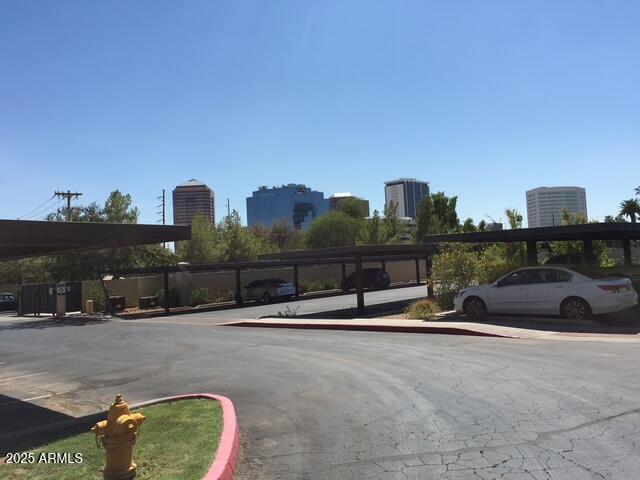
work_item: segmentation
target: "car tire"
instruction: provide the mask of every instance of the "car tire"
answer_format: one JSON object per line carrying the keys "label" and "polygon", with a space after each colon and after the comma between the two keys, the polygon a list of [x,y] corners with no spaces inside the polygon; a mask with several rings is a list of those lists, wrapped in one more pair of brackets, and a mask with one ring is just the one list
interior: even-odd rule
{"label": "car tire", "polygon": [[592,312],[588,303],[583,299],[576,297],[569,297],[563,301],[560,308],[560,312],[563,318],[578,320],[590,319],[592,316]]}
{"label": "car tire", "polygon": [[485,303],[480,297],[473,296],[466,299],[463,304],[463,311],[469,318],[477,319],[486,317],[487,313],[487,308]]}
{"label": "car tire", "polygon": [[271,303],[272,299],[272,298],[269,292],[265,292],[262,297],[263,302],[266,303]]}

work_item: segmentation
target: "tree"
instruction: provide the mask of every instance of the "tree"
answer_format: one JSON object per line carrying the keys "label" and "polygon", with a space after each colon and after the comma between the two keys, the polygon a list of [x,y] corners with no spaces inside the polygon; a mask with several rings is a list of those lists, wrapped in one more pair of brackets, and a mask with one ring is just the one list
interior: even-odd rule
{"label": "tree", "polygon": [[509,224],[511,229],[517,229],[522,228],[523,220],[523,216],[515,209],[506,208],[505,211],[505,215],[507,216]]}
{"label": "tree", "polygon": [[139,212],[137,208],[131,206],[132,202],[131,194],[123,194],[118,190],[114,190],[108,197],[102,210],[102,215],[105,222],[114,223],[137,223]]}
{"label": "tree", "polygon": [[457,201],[457,197],[447,197],[443,191],[424,197],[418,205],[416,215],[416,228],[415,241],[419,243],[422,242],[425,236],[442,233],[451,233],[457,231],[459,227],[459,222],[456,210]]}
{"label": "tree", "polygon": [[344,213],[352,218],[363,219],[368,216],[369,210],[367,201],[359,198],[344,198],[338,202],[336,210]]}
{"label": "tree", "polygon": [[216,228],[206,216],[202,214],[196,214],[193,218],[191,229],[191,240],[176,242],[176,254],[181,261],[197,264],[211,263],[217,260],[216,244],[218,237]]}
{"label": "tree", "polygon": [[285,219],[284,219],[273,224],[268,236],[269,240],[274,244],[282,251],[297,249],[300,249],[304,247],[304,237],[301,231],[297,229]]}
{"label": "tree", "polygon": [[401,221],[398,216],[397,212],[398,206],[396,202],[391,201],[385,205],[384,212],[384,217],[382,220],[382,235],[383,243],[398,242],[403,229]]}
{"label": "tree", "polygon": [[[107,270],[117,271],[122,269],[149,267],[174,264],[176,259],[173,253],[159,245],[140,246],[56,255],[43,257],[40,264],[46,273],[41,276],[53,281],[92,279]],[[108,197],[102,207],[95,202],[85,206],[76,206],[72,208],[70,217],[72,221],[83,222],[137,223],[138,209],[132,206],[131,196],[115,189]],[[46,217],[50,221],[66,221],[66,208]]]}
{"label": "tree", "polygon": [[485,220],[481,220],[478,224],[477,229],[482,232],[486,231],[486,229],[487,225]]}
{"label": "tree", "polygon": [[[75,222],[114,223],[137,223],[139,212],[137,208],[132,206],[132,198],[130,194],[123,194],[118,190],[114,190],[108,197],[103,207],[94,202],[86,206],[76,206],[71,208],[70,216],[70,220]],[[45,217],[47,221],[66,221],[67,217],[67,208],[65,207]]]}
{"label": "tree", "polygon": [[378,210],[374,210],[372,218],[365,220],[361,230],[360,239],[363,244],[373,245],[386,243],[386,240],[383,235],[382,226],[382,222]]}
{"label": "tree", "polygon": [[620,202],[620,208],[619,215],[623,217],[625,216],[629,218],[632,223],[636,223],[636,216],[640,216],[640,201],[637,199],[630,199]]}
{"label": "tree", "polygon": [[467,218],[463,224],[462,227],[462,231],[465,232],[474,232],[478,230],[476,226],[475,226],[472,218]]}
{"label": "tree", "polygon": [[215,251],[215,261],[222,262],[253,261],[257,259],[259,255],[269,253],[276,251],[275,246],[267,239],[259,238],[252,234],[250,230],[242,226],[239,214],[235,209],[217,227]]}
{"label": "tree", "polygon": [[640,196],[640,186],[639,186],[634,189],[636,195]]}
{"label": "tree", "polygon": [[362,227],[362,222],[339,211],[333,211],[325,214],[315,220],[311,225],[306,233],[306,243],[309,248],[327,248],[334,247],[351,246],[355,245]]}
{"label": "tree", "polygon": [[457,196],[447,197],[444,192],[440,192],[431,195],[432,198],[434,214],[438,220],[439,230],[437,233],[452,233],[458,230],[459,225],[459,221],[456,210],[457,202]]}
{"label": "tree", "polygon": [[562,211],[562,225],[569,225],[584,224],[588,223],[587,218],[585,214],[580,212],[570,213],[565,207]]}
{"label": "tree", "polygon": [[415,239],[416,243],[422,243],[425,236],[436,233],[439,229],[439,225],[435,225],[438,221],[435,214],[432,197],[429,195],[421,199],[417,207],[416,218],[416,235]]}
{"label": "tree", "polygon": [[31,258],[9,261],[0,262],[0,284],[44,283],[51,280],[49,273],[45,267],[44,262],[44,257]]}

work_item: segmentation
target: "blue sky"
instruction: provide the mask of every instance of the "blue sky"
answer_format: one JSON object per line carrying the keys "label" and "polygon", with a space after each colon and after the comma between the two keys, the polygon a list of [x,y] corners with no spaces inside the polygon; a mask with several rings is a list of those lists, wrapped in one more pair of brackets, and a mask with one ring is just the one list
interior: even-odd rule
{"label": "blue sky", "polygon": [[640,3],[636,1],[358,1],[354,0],[194,1],[111,1],[107,2],[6,0],[0,2],[0,192],[0,218],[16,218],[42,203],[58,188],[84,192],[83,202],[102,201],[113,188],[131,193],[145,223],[156,222],[156,196],[193,176],[214,188],[221,217],[227,197],[245,218],[245,198],[259,185],[304,183],[327,194],[349,191],[370,200],[373,208],[383,208],[385,180],[411,176],[429,181],[433,190],[459,196],[459,216],[504,218],[505,206],[525,210],[525,190],[539,186],[574,185],[586,187],[590,218],[613,213],[640,183]]}

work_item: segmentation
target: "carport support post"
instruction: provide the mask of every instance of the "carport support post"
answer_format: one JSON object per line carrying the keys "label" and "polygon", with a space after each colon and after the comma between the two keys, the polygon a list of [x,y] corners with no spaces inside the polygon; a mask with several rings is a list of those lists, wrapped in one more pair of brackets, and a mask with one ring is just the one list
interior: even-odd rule
{"label": "carport support post", "polygon": [[586,256],[592,256],[593,254],[593,243],[591,239],[584,239],[583,242],[583,254]]}
{"label": "carport support post", "polygon": [[241,284],[240,269],[236,267],[235,272],[235,298],[238,303],[241,299],[242,292],[241,291]]}
{"label": "carport support post", "polygon": [[419,259],[417,257],[415,260],[415,266],[416,280],[416,284],[419,285],[421,284],[420,271]]}
{"label": "carport support post", "polygon": [[527,254],[527,265],[534,266],[538,264],[538,260],[537,245],[535,240],[526,240]]}
{"label": "carport support post", "polygon": [[346,267],[344,262],[342,262],[341,265],[341,271],[342,281],[344,281],[346,277]]}
{"label": "carport support post", "polygon": [[433,284],[432,275],[433,263],[431,254],[427,254],[425,257],[426,276],[427,286],[427,295],[430,299],[434,297],[434,288]]}
{"label": "carport support post", "polygon": [[294,265],[293,268],[294,275],[295,295],[297,298],[299,295],[299,274],[298,265]]}
{"label": "carport support post", "polygon": [[167,268],[163,271],[164,293],[165,312],[168,313],[170,312],[170,302],[169,279],[169,272]]}
{"label": "carport support post", "polygon": [[631,249],[630,239],[627,237],[622,240],[624,259],[624,265],[627,266],[631,266],[632,264]]}
{"label": "carport support post", "polygon": [[357,304],[357,310],[359,315],[363,314],[365,313],[364,296],[363,289],[362,266],[362,257],[359,255],[355,257],[356,282]]}
{"label": "carport support post", "polygon": [[113,316],[116,316],[116,310],[114,306],[113,307],[109,298],[109,294],[108,290],[104,281],[103,275],[101,275],[100,278],[101,285],[104,296],[105,302],[105,310],[110,314]]}
{"label": "carport support post", "polygon": [[381,261],[381,268],[385,273],[386,271],[386,261],[382,260],[384,261]]}

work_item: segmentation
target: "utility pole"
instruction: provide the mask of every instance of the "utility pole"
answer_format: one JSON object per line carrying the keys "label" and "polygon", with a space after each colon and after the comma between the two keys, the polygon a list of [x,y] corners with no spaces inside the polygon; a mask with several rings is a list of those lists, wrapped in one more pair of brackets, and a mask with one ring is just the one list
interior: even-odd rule
{"label": "utility pole", "polygon": [[230,216],[230,205],[229,198],[227,198],[227,209],[228,213],[227,217],[229,218]]}
{"label": "utility pole", "polygon": [[54,195],[58,197],[66,198],[67,202],[67,209],[66,216],[68,222],[71,221],[71,198],[77,198],[83,194],[78,192],[72,192],[68,190],[67,192],[61,191],[54,191]]}
{"label": "utility pole", "polygon": [[[165,189],[162,190],[162,195],[161,197],[157,197],[158,200],[161,200],[162,204],[157,206],[162,208],[161,212],[158,212],[159,216],[161,214],[162,225],[166,225],[166,206],[165,193]],[[163,247],[166,248],[166,242],[163,242]]]}

